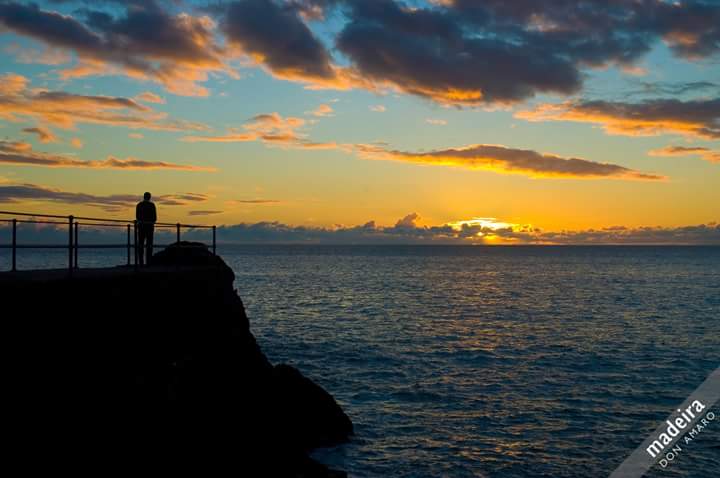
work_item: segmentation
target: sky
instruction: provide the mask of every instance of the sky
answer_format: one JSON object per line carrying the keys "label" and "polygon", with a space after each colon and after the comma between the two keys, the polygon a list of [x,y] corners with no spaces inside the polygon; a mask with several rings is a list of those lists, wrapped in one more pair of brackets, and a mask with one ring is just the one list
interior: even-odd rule
{"label": "sky", "polygon": [[513,1],[489,0],[289,0],[189,1],[53,0],[26,2],[0,1],[0,210],[129,218],[145,190],[152,192],[161,221],[222,225],[226,240],[242,242],[396,242],[496,244],[635,243],[720,243],[720,0]]}

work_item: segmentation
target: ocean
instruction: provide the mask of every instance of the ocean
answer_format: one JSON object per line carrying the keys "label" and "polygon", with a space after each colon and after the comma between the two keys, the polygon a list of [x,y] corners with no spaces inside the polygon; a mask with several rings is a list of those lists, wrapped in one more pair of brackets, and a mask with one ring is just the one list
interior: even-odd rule
{"label": "ocean", "polygon": [[[351,246],[225,246],[218,251],[236,273],[236,286],[246,306],[253,334],[271,361],[291,363],[330,392],[354,421],[356,434],[350,443],[314,452],[314,457],[355,477],[607,477],[720,363],[720,247],[581,246],[577,247]],[[657,465],[647,477],[720,477],[720,416],[664,469]],[[19,267],[62,267],[67,261],[64,251],[19,251]],[[80,267],[111,265],[125,261],[125,251],[80,251]],[[0,267],[8,268],[7,250],[3,250]]]}

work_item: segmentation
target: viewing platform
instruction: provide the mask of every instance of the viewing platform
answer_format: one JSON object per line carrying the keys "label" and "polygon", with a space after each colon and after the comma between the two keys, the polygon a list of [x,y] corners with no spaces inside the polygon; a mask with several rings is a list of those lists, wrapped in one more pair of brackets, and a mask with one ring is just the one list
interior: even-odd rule
{"label": "viewing platform", "polygon": [[[138,239],[139,228],[144,224],[136,220],[128,220],[67,215],[57,215],[8,211],[0,211],[0,225],[5,224],[10,235],[10,242],[6,243],[0,238],[0,249],[11,249],[10,271],[17,272],[17,252],[22,249],[67,249],[67,268],[62,269],[64,274],[76,274],[79,270],[79,249],[126,249],[127,255],[126,268],[138,269],[141,264],[140,255],[142,254]],[[18,240],[18,229],[22,224],[41,225],[49,225],[59,230],[65,229],[67,241],[62,244],[35,243],[24,243]],[[162,230],[174,230],[176,240],[174,244],[183,247],[197,247],[203,243],[182,243],[182,231],[206,230],[211,231],[211,242],[205,245],[215,255],[217,251],[217,225],[205,225],[157,222],[152,222],[153,227]],[[103,228],[115,228],[125,235],[125,243],[80,244],[81,231],[96,231]],[[165,249],[169,244],[154,244],[152,249]],[[20,274],[17,278],[24,277]]]}

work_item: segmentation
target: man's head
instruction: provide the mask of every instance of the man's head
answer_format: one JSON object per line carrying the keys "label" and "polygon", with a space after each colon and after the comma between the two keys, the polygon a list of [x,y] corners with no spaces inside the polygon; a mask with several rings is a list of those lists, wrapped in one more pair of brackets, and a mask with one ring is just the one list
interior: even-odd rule
{"label": "man's head", "polygon": [[149,192],[145,192],[143,198],[144,196],[144,200],[149,201],[151,198],[151,193]]}

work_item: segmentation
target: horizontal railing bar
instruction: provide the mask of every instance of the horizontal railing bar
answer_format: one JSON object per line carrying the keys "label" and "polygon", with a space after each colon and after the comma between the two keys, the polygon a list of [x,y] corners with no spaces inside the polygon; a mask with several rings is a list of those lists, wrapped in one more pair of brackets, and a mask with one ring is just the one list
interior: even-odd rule
{"label": "horizontal railing bar", "polygon": [[[203,225],[195,225],[183,224],[179,224],[180,228],[193,229],[212,229],[213,226]],[[178,225],[177,223],[152,223],[157,227],[177,227]]]}
{"label": "horizontal railing bar", "polygon": [[[17,244],[15,247],[18,249],[69,249],[67,244],[62,245],[42,244]],[[119,247],[125,248],[128,246],[125,244],[123,245],[97,245],[95,246],[77,245],[77,248],[121,248]],[[12,248],[12,245],[6,245],[0,244],[0,249]]]}
{"label": "horizontal railing bar", "polygon": [[[74,219],[79,220],[101,221],[112,222],[127,224],[131,224],[136,221],[130,220],[121,220],[107,219],[87,217],[78,216]],[[151,223],[157,227],[177,227],[178,223],[155,222]],[[211,228],[214,226],[202,225],[197,225],[185,224],[179,223],[181,228]],[[138,220],[138,224],[142,224],[142,222]]]}
{"label": "horizontal railing bar", "polygon": [[76,222],[77,224],[81,226],[96,227],[116,227],[125,229],[128,224],[108,223],[88,223]]}
{"label": "horizontal railing bar", "polygon": [[127,224],[131,224],[135,221],[129,220],[123,220],[104,218],[98,218],[88,217],[76,216],[75,218],[76,220],[97,221],[101,221],[118,223]]}
{"label": "horizontal railing bar", "polygon": [[[124,220],[105,218],[99,218],[79,216],[73,216],[74,220],[111,222],[125,225],[137,222],[133,220]],[[26,213],[6,211],[0,211],[0,214],[5,215],[9,215],[29,217],[41,217],[63,219],[67,219],[71,216],[51,215],[30,213]],[[208,229],[212,229],[213,225],[203,225],[191,224],[175,223],[155,222],[154,225],[161,227],[177,227],[178,225],[182,228]],[[2,219],[3,222],[12,222],[12,219]],[[16,222],[30,222],[26,220],[19,220]],[[57,224],[66,224],[63,222],[57,222]],[[94,224],[85,224],[89,226]]]}
{"label": "horizontal railing bar", "polygon": [[[122,228],[133,223],[114,223],[110,224],[106,223],[86,223],[76,222],[80,225],[90,227],[120,227]],[[62,222],[58,221],[44,221],[22,220],[17,220],[17,224],[54,224],[67,226],[68,222],[66,221]],[[180,228],[191,229],[212,229],[212,226],[186,225],[180,223]],[[176,228],[178,224],[162,223],[154,223],[155,227],[162,228]],[[3,222],[11,223],[14,221],[0,219]]]}
{"label": "horizontal railing bar", "polygon": [[0,211],[0,214],[7,215],[23,216],[32,217],[39,217],[56,218],[60,218],[67,219],[68,217],[69,216],[55,215],[40,214],[30,213],[24,213],[5,211]]}
{"label": "horizontal railing bar", "polygon": [[[14,247],[18,249],[66,249],[69,247],[66,245],[28,244],[24,245],[18,244]],[[128,244],[96,244],[82,245],[78,244],[75,248],[84,249],[104,249],[117,248],[126,249]],[[152,248],[157,249],[166,248],[170,246],[184,248],[191,248],[198,247],[193,245],[171,244],[154,244]],[[13,245],[0,244],[0,249],[11,249]]]}
{"label": "horizontal railing bar", "polygon": [[[21,224],[21,223],[30,224],[55,224],[67,226],[68,225],[68,221],[61,222],[59,221],[45,221],[25,220],[17,220],[16,223]],[[14,221],[12,220],[11,219],[3,222],[7,222],[11,223]]]}

